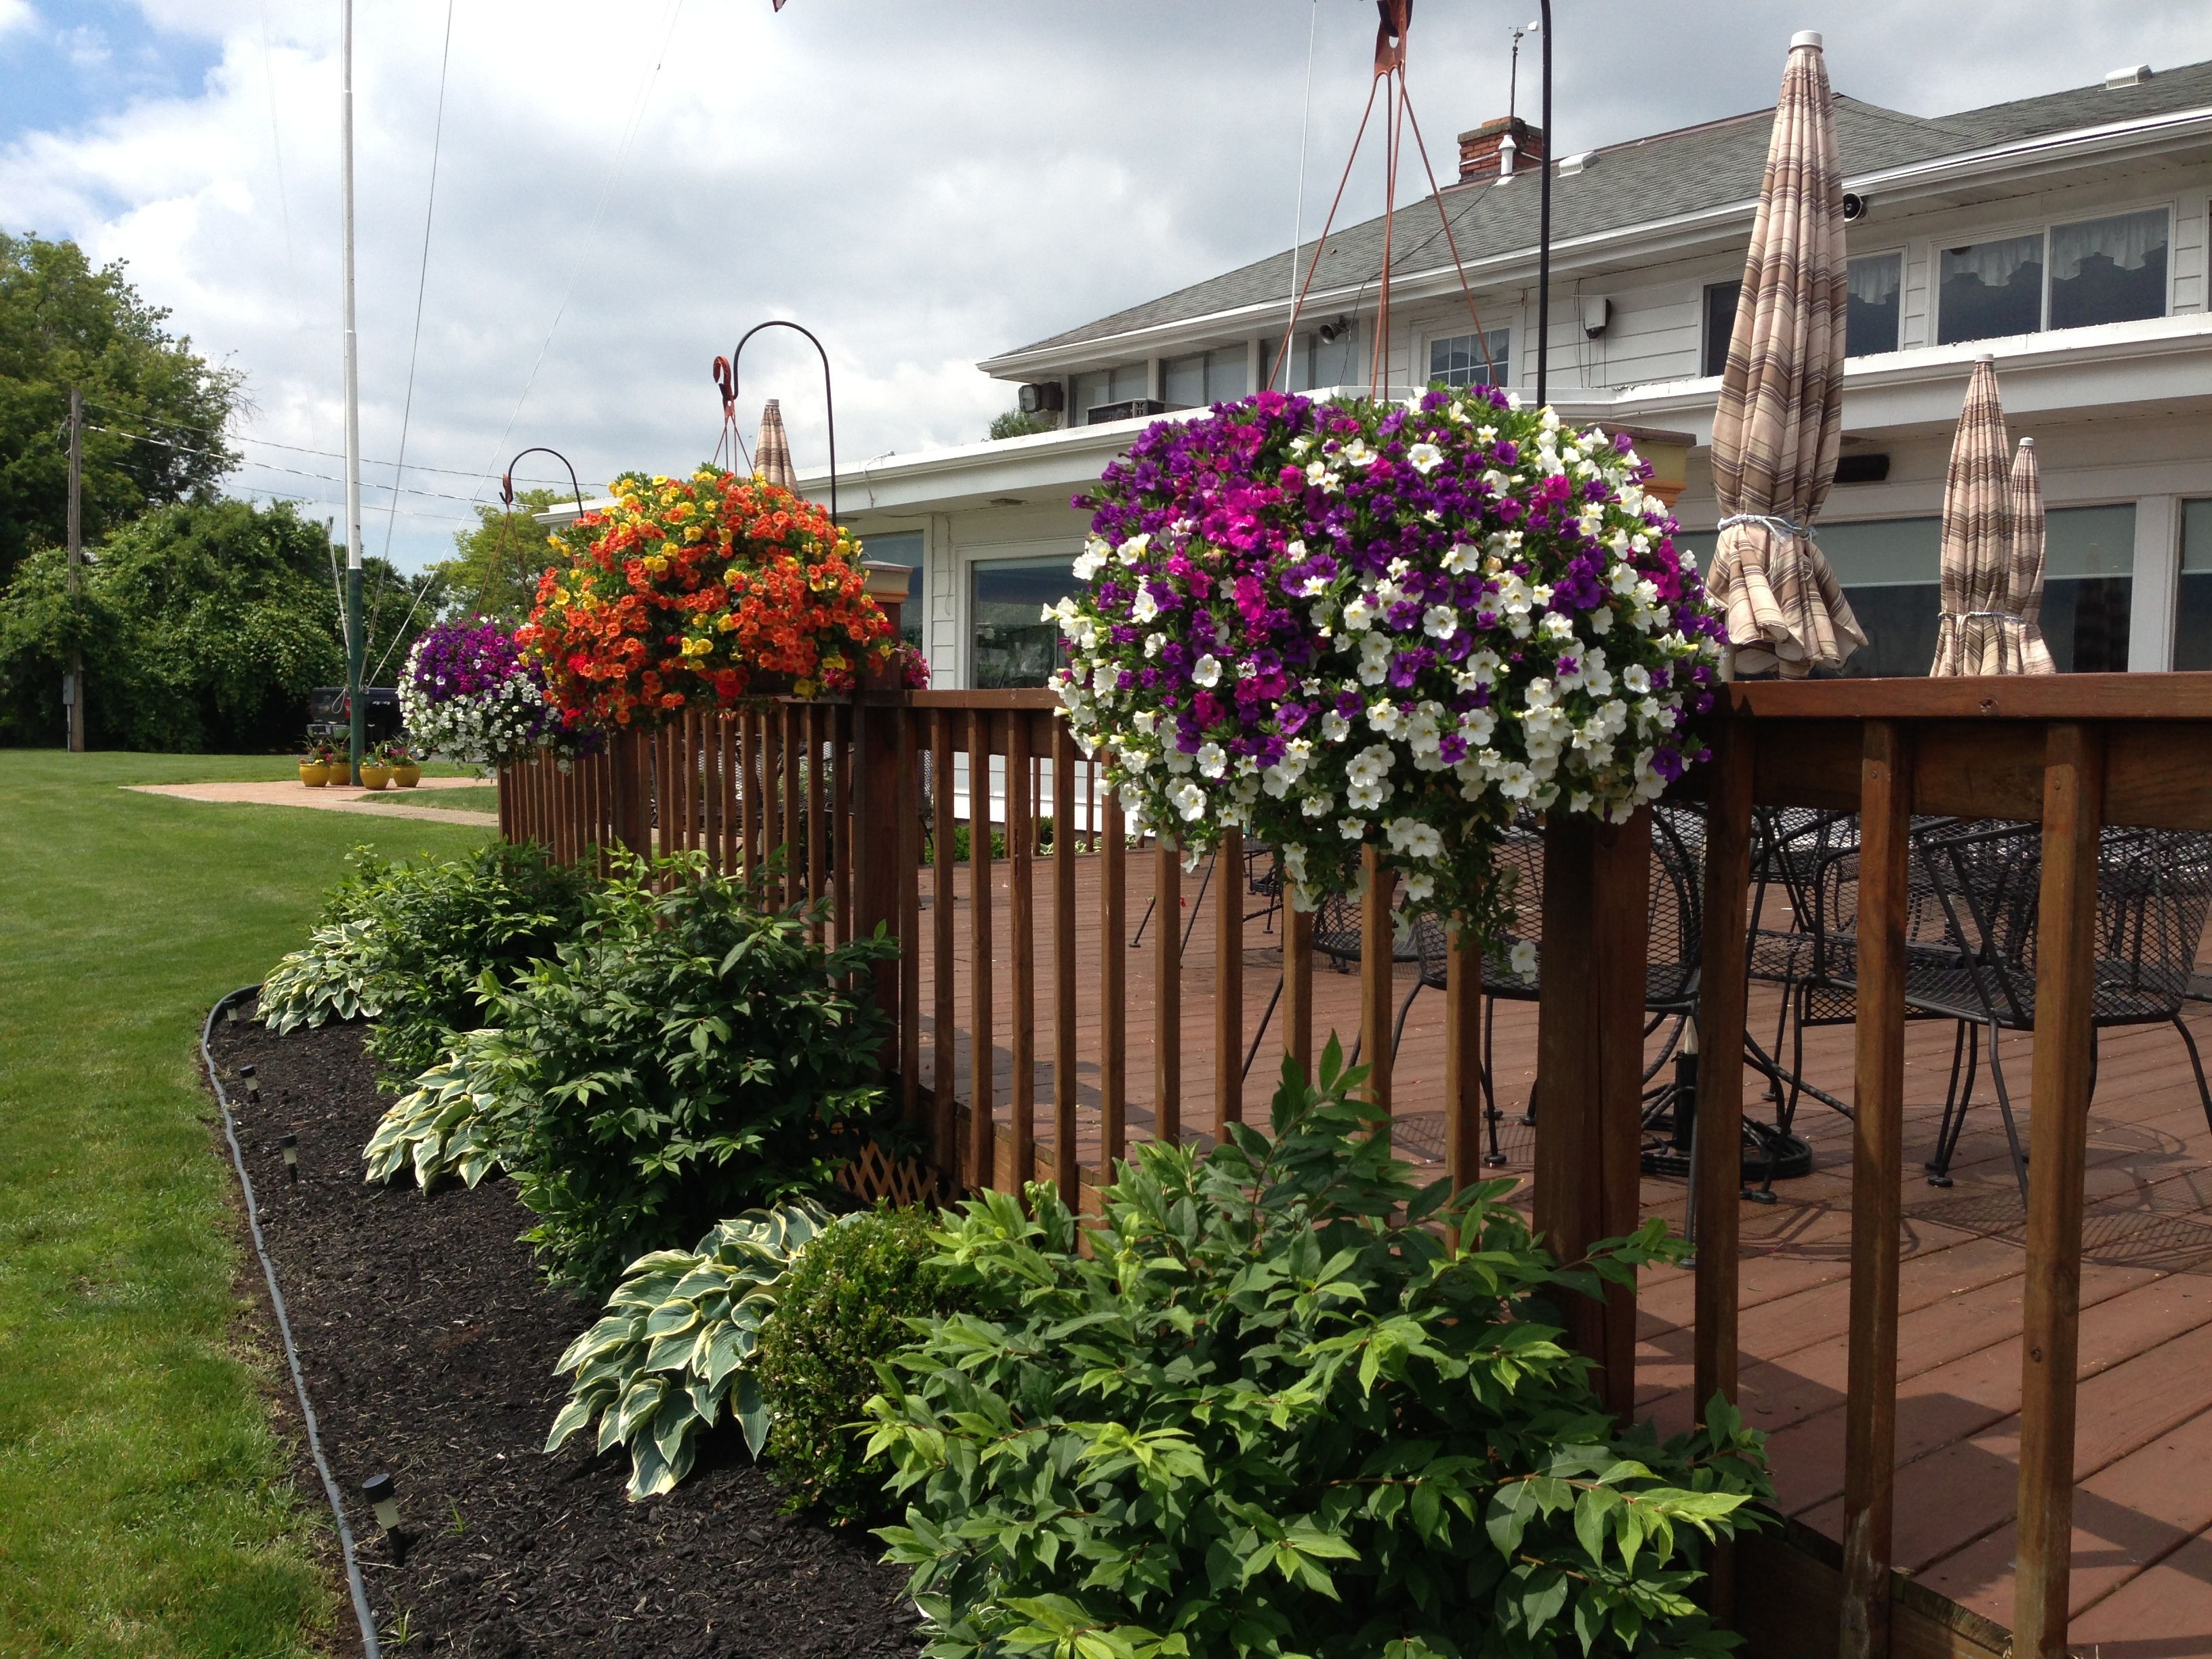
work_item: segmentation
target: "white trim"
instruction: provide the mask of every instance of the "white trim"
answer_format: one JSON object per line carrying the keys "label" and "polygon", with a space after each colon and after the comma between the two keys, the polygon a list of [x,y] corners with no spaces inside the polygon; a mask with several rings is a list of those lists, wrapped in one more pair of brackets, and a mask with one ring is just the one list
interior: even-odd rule
{"label": "white trim", "polygon": [[2172,669],[2175,632],[2178,624],[2180,515],[2179,495],[2151,493],[2135,501],[2134,540],[2127,668],[2130,672],[2164,671]]}

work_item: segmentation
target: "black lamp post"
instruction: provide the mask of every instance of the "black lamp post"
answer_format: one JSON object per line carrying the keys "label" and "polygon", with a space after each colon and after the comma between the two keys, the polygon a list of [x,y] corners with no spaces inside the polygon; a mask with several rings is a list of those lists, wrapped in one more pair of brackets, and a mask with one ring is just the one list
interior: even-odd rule
{"label": "black lamp post", "polygon": [[544,453],[560,461],[569,474],[580,518],[585,510],[584,499],[574,467],[562,453],[547,447],[537,446],[520,451],[510,459],[501,476],[501,495],[503,506],[511,512],[514,507],[515,500],[513,481],[513,470],[518,462],[530,453]]}
{"label": "black lamp post", "polygon": [[829,457],[830,512],[833,524],[839,519],[833,393],[830,361],[820,340],[805,326],[786,319],[773,319],[753,326],[738,342],[728,357],[714,359],[713,374],[723,401],[726,418],[732,418],[739,388],[738,368],[742,350],[753,337],[768,328],[788,328],[802,335],[816,349],[823,365]]}

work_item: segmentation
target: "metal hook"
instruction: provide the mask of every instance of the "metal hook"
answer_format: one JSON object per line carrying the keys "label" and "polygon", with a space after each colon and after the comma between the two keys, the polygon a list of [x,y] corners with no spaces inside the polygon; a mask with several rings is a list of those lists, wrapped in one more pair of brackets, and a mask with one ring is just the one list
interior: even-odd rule
{"label": "metal hook", "polygon": [[513,468],[526,455],[535,453],[545,453],[559,459],[570,474],[580,518],[585,512],[584,499],[574,468],[564,455],[552,448],[540,446],[526,448],[512,457],[501,476],[501,495],[503,506],[509,513],[514,509],[515,499],[513,484]]}
{"label": "metal hook", "polygon": [[[755,335],[769,327],[786,327],[799,332],[814,345],[823,362],[829,453],[830,513],[833,524],[838,520],[838,500],[833,398],[830,368],[826,350],[815,335],[803,325],[784,319],[773,319],[753,326],[739,341],[727,359],[714,358],[714,378],[724,398],[726,415],[733,416],[734,404],[738,393],[738,367],[743,348]],[[723,373],[726,362],[726,384]]]}

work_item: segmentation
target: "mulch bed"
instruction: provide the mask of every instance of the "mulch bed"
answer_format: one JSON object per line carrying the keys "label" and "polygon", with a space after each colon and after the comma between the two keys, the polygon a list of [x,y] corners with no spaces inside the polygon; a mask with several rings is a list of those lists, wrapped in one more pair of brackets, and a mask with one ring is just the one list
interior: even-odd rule
{"label": "mulch bed", "polygon": [[[385,1650],[506,1658],[653,1655],[655,1659],[883,1659],[921,1652],[902,1573],[878,1564],[877,1540],[778,1513],[780,1493],[725,1423],[686,1481],[665,1498],[626,1500],[627,1454],[592,1455],[587,1434],[549,1457],[539,1450],[566,1393],[553,1368],[562,1351],[599,1310],[542,1285],[519,1237],[529,1218],[502,1178],[470,1192],[447,1182],[426,1198],[410,1183],[375,1188],[363,1182],[361,1151],[386,1104],[356,1026],[277,1036],[245,1023],[217,1025],[215,1044],[330,1464],[343,1492]],[[375,1472],[392,1474],[403,1510],[401,1551],[380,1532],[357,1488]],[[319,1506],[320,1486],[302,1441],[295,1449],[300,1486]],[[288,1182],[277,1137],[297,1134],[301,1179]],[[262,1087],[258,1105],[229,1078],[253,1063]]]}

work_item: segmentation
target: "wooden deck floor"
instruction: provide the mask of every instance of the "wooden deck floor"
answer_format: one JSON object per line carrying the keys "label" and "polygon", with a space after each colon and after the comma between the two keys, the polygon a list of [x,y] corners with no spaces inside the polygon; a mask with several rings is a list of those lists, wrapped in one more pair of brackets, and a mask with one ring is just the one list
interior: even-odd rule
{"label": "wooden deck floor", "polygon": [[[2075,1644],[2105,1659],[2174,1659],[2212,1654],[2212,1140],[2180,1036],[2164,1026],[2106,1033],[2091,1124],[2072,1586]],[[2024,1213],[1985,1071],[1948,1191],[1923,1182],[1952,1054],[1952,1027],[1929,1022],[1907,1026],[1905,1234],[1901,1272],[1896,1563],[1924,1585],[2002,1625],[2011,1615]],[[1778,1186],[1775,1205],[1745,1204],[1741,1215],[1741,1400],[1750,1422],[1767,1431],[1782,1508],[1833,1539],[1840,1531],[1850,1188],[1849,1122],[1808,1100],[1796,1124],[1817,1153],[1812,1176]],[[1187,1133],[1213,1127],[1216,884],[1185,877],[1183,925],[1197,915],[1183,966],[1182,1118]],[[1689,1421],[1691,1275],[1664,1269],[1645,1277],[1638,1359],[1639,1406],[1671,1432]],[[1396,1063],[1395,1112],[1406,1155],[1442,1156],[1443,1000],[1432,991],[1415,998]],[[1076,858],[1079,1132],[1085,1166],[1097,1167],[1099,860]],[[1534,1006],[1500,1005],[1494,1040],[1505,1175],[1528,1175],[1531,1132],[1518,1121],[1534,1066]],[[1154,1103],[1153,939],[1148,926],[1141,950],[1115,943],[1126,959],[1131,1135],[1147,1133]],[[1036,868],[1036,1085],[1040,1140],[1052,1139],[1052,862]],[[994,1115],[1004,1121],[1012,1100],[1012,979],[1006,865],[994,865]],[[1279,926],[1237,882],[1231,896],[1254,912],[1243,923],[1246,1042],[1258,1028],[1280,971]],[[960,1098],[970,1096],[970,890],[964,866],[955,884],[956,1079]],[[1848,1102],[1852,1073],[1850,1027],[1808,1033],[1805,1075]],[[1316,974],[1316,1032],[1357,1033],[1359,981],[1321,969]],[[1262,1121],[1281,1060],[1279,1011],[1242,1090],[1247,1116]],[[934,1075],[933,991],[927,964],[935,875],[922,872],[921,1079]],[[2031,1065],[2026,1036],[2006,1039],[2003,1064],[2025,1134]],[[1128,927],[1136,928],[1152,890],[1150,854],[1128,858]],[[1681,1183],[1646,1178],[1644,1207],[1682,1224]],[[1749,1025],[1771,1037],[1778,1004],[1754,986]],[[1760,1079],[1747,1073],[1747,1110],[1756,1109]],[[1413,986],[1413,968],[1400,967],[1399,997]]]}

